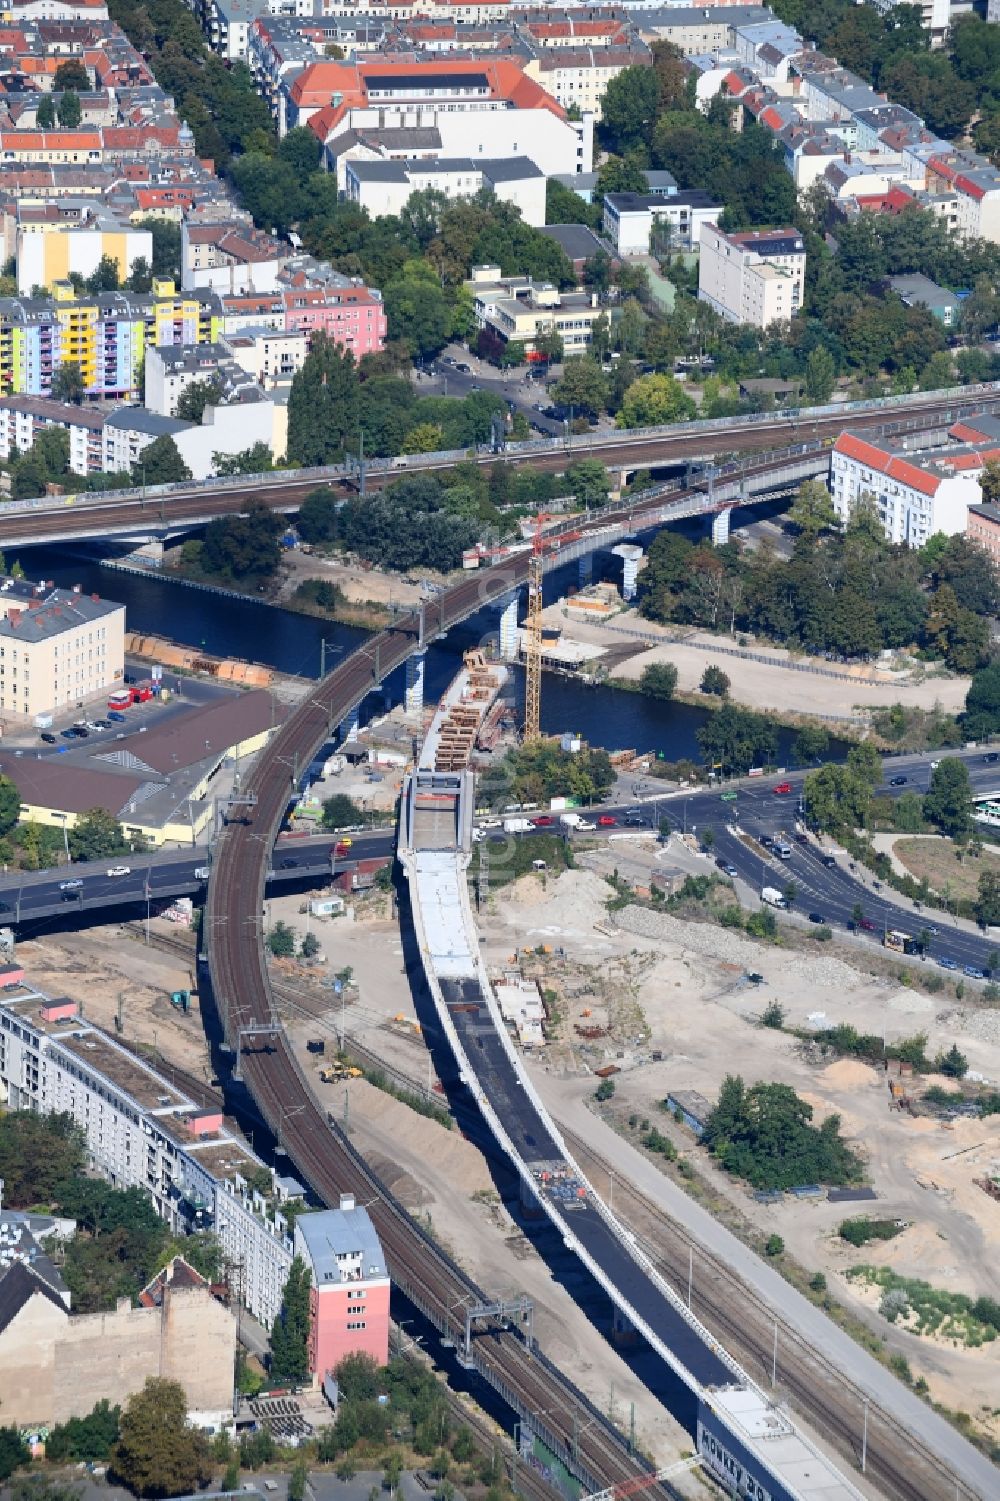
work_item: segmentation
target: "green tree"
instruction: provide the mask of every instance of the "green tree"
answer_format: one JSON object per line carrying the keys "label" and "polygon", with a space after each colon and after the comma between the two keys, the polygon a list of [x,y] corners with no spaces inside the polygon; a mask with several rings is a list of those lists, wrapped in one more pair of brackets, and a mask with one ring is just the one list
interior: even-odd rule
{"label": "green tree", "polygon": [[83,1173],[85,1161],[83,1135],[70,1115],[61,1113],[42,1117],[28,1111],[11,1111],[0,1116],[0,1176],[4,1181],[4,1202],[13,1208],[24,1208],[33,1203],[53,1201],[58,1186]]}
{"label": "green tree", "polygon": [[50,94],[43,94],[39,100],[36,111],[36,125],[41,130],[51,130],[56,124],[56,113],[55,104]]}
{"label": "green tree", "polygon": [[86,282],[87,290],[96,294],[115,291],[119,289],[120,281],[120,273],[119,264],[115,257],[103,253],[93,273],[88,277]]}
{"label": "green tree", "polygon": [[305,1501],[308,1479],[308,1466],[303,1458],[298,1458],[293,1466],[289,1479],[289,1483],[287,1491],[287,1501]]}
{"label": "green tree", "polygon": [[271,954],[277,957],[294,957],[296,947],[294,931],[283,921],[279,920],[267,934],[267,946]]}
{"label": "green tree", "polygon": [[694,403],[673,376],[662,374],[641,377],[628,387],[616,419],[617,427],[624,429],[663,425],[690,419],[696,413]]}
{"label": "green tree", "polygon": [[264,474],[274,469],[274,460],[270,442],[261,440],[245,449],[232,453],[213,452],[212,461],[214,473],[220,476]]}
{"label": "green tree", "polygon": [[817,345],[810,353],[806,361],[805,376],[805,389],[808,402],[812,405],[824,405],[829,402],[834,389],[836,373],[836,364],[832,355],[824,345]]}
{"label": "green tree", "polygon": [[802,794],[808,820],[812,826],[827,832],[864,828],[869,815],[871,800],[871,783],[847,766],[828,764],[806,776]]}
{"label": "green tree", "polygon": [[322,812],[323,828],[337,830],[355,827],[364,823],[364,810],[346,794],[339,793],[324,801]]}
{"label": "green tree", "polygon": [[[1000,925],[1000,872],[988,867],[982,871],[978,878],[976,909],[977,920],[983,927]],[[1000,967],[990,964],[990,968]]]}
{"label": "green tree", "polygon": [[800,486],[793,504],[788,513],[788,521],[809,539],[813,540],[823,532],[836,529],[838,522],[831,495],[826,485],[820,480],[805,480]]}
{"label": "green tree", "polygon": [[771,1234],[767,1239],[764,1249],[766,1255],[770,1258],[774,1258],[783,1254],[785,1247],[782,1237],[776,1234]]}
{"label": "green tree", "polygon": [[316,934],[310,931],[304,935],[301,943],[300,950],[301,957],[308,959],[314,958],[321,952],[321,946]]}
{"label": "green tree", "polygon": [[167,434],[162,434],[142,450],[132,469],[133,483],[145,486],[182,483],[192,479],[191,471],[183,459],[173,438]]}
{"label": "green tree", "polygon": [[587,510],[599,509],[607,503],[611,484],[611,479],[606,468],[599,460],[589,459],[581,459],[567,466],[565,479],[570,488],[570,492],[578,506]]}
{"label": "green tree", "polygon": [[794,755],[797,762],[802,765],[820,761],[828,749],[829,743],[829,733],[820,725],[804,725],[797,734],[794,744]]}
{"label": "green tree", "polygon": [[650,146],[659,106],[659,83],[655,71],[645,66],[633,66],[623,70],[609,82],[602,101],[602,133],[612,150],[624,157],[628,152]]}
{"label": "green tree", "polygon": [[968,1070],[968,1059],[960,1051],[954,1043],[947,1052],[937,1056],[934,1066],[936,1071],[950,1077],[958,1079],[964,1078]]}
{"label": "green tree", "polygon": [[944,834],[954,839],[965,839],[971,831],[973,807],[972,790],[968,770],[964,762],[955,756],[941,759],[932,772],[929,788],[923,799],[923,815]]}
{"label": "green tree", "polygon": [[180,419],[197,424],[202,424],[205,408],[210,405],[216,405],[222,396],[222,385],[218,379],[195,381],[186,387],[178,399],[176,416]]}
{"label": "green tree", "polygon": [[715,665],[710,665],[704,670],[700,683],[700,692],[727,698],[731,684],[729,677],[722,669]]}
{"label": "green tree", "polygon": [[202,1433],[188,1426],[186,1401],[183,1389],[178,1383],[160,1378],[148,1378],[143,1389],[130,1399],[122,1415],[120,1437],[112,1453],[113,1474],[138,1497],[171,1497],[196,1490],[208,1481],[212,1470],[208,1441]]}
{"label": "green tree", "polygon": [[302,367],[293,379],[288,401],[288,455],[290,460],[304,466],[316,466],[334,462],[342,458],[347,440],[356,434],[359,393],[353,356],[323,334],[316,334]]}
{"label": "green tree", "polygon": [[74,90],[68,90],[62,94],[57,107],[57,116],[59,124],[64,130],[75,130],[80,124],[82,117],[82,108],[79,96]]}
{"label": "green tree", "polygon": [[68,837],[71,859],[79,861],[99,860],[127,853],[129,849],[121,824],[105,808],[97,807],[79,816],[76,823],[69,831]]}
{"label": "green tree", "polygon": [[111,1406],[106,1399],[100,1399],[87,1416],[71,1419],[54,1427],[46,1440],[46,1458],[55,1463],[102,1461],[106,1460],[119,1435],[121,1412],[120,1406]]}
{"label": "green tree", "polygon": [[15,1427],[11,1426],[0,1427],[0,1481],[8,1481],[16,1470],[30,1463],[31,1457],[30,1451]]}
{"label": "green tree", "polygon": [[746,1090],[740,1077],[727,1074],[717,1104],[706,1120],[702,1142],[729,1172],[761,1189],[788,1188],[810,1183],[843,1184],[860,1178],[860,1162],[840,1136],[839,1116],[829,1115],[818,1128],[812,1125],[813,1108],[788,1085],[761,1083]]}
{"label": "green tree", "polygon": [[433,267],[424,261],[407,264],[403,276],[385,289],[386,315],[391,337],[404,343],[412,359],[430,360],[442,350],[455,329],[452,303]]}
{"label": "green tree", "polygon": [[329,542],[335,540],[337,533],[337,520],[339,508],[339,501],[332,491],[324,487],[312,491],[302,503],[297,520],[298,530],[304,541],[311,544]]}
{"label": "green tree", "polygon": [[709,766],[728,772],[744,772],[757,765],[773,763],[778,747],[778,733],[774,722],[765,716],[757,714],[727,701],[714,711],[695,734],[706,762]]}
{"label": "green tree", "polygon": [[81,403],[86,392],[82,371],[78,362],[69,361],[59,365],[53,374],[51,382],[51,395],[54,400],[77,404]]}
{"label": "green tree", "polygon": [[206,527],[200,555],[200,565],[206,572],[233,579],[268,578],[277,570],[281,555],[278,538],[286,525],[281,514],[258,502],[250,505],[246,515],[218,518]]}
{"label": "green tree", "polygon": [[963,722],[966,733],[972,736],[986,736],[1000,729],[1000,660],[994,660],[974,673],[967,694]]}
{"label": "green tree", "polygon": [[647,696],[667,701],[672,699],[676,690],[678,675],[677,667],[671,663],[651,663],[644,667],[639,682],[640,691]]}
{"label": "green tree", "polygon": [[296,1256],[290,1267],[283,1294],[282,1308],[271,1332],[271,1357],[270,1370],[272,1381],[278,1384],[298,1385],[306,1381],[309,1374],[308,1355],[310,1272],[301,1258]]}
{"label": "green tree", "polygon": [[535,353],[548,365],[559,362],[563,357],[563,341],[554,323],[540,329],[536,334],[533,341]]}
{"label": "green tree", "polygon": [[606,407],[609,393],[609,382],[596,359],[588,354],[568,357],[563,364],[562,377],[553,388],[553,394],[557,401],[566,406],[572,407],[577,414],[595,417]]}
{"label": "green tree", "polygon": [[610,1100],[614,1097],[616,1090],[614,1078],[608,1077],[600,1080],[594,1094],[594,1099],[600,1103],[604,1103]]}
{"label": "green tree", "polygon": [[91,80],[87,69],[81,60],[73,57],[59,64],[54,75],[52,87],[54,93],[59,93],[69,89],[78,92],[88,92],[91,87]]}
{"label": "green tree", "polygon": [[853,745],[848,752],[846,764],[849,770],[861,777],[873,787],[879,785],[883,777],[882,759],[877,747],[869,739]]}
{"label": "green tree", "polygon": [[16,825],[20,816],[21,797],[17,786],[9,777],[0,775],[0,839],[9,833]]}

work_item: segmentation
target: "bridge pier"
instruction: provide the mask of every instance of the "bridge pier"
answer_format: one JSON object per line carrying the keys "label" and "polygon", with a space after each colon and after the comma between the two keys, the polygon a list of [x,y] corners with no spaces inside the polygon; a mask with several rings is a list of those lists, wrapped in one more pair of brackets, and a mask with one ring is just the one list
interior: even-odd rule
{"label": "bridge pier", "polygon": [[356,737],[360,722],[360,705],[352,709],[341,722],[339,729],[341,743]]}
{"label": "bridge pier", "polygon": [[517,660],[518,636],[518,593],[515,591],[503,610],[500,621],[499,644],[500,656],[503,661],[510,662]]}
{"label": "bridge pier", "polygon": [[406,665],[405,696],[405,713],[419,718],[423,711],[426,658],[426,650],[421,650],[408,657]]}
{"label": "bridge pier", "polygon": [[624,543],[612,549],[614,556],[619,557],[623,560],[623,580],[622,589],[623,599],[627,602],[634,600],[637,592],[637,581],[639,564],[643,556],[643,548],[637,544]]}
{"label": "bridge pier", "polygon": [[519,1201],[521,1213],[524,1218],[538,1221],[544,1217],[544,1211],[537,1197],[524,1178],[521,1177]]}
{"label": "bridge pier", "polygon": [[730,539],[730,524],[732,507],[727,506],[714,513],[711,519],[711,536],[712,544],[717,547],[724,546]]}
{"label": "bridge pier", "polygon": [[580,588],[584,588],[591,584],[593,577],[593,552],[588,552],[581,555],[578,562],[578,580]]}
{"label": "bridge pier", "polygon": [[638,1334],[631,1322],[617,1305],[613,1305],[613,1317],[611,1339],[616,1346],[634,1346],[638,1341]]}

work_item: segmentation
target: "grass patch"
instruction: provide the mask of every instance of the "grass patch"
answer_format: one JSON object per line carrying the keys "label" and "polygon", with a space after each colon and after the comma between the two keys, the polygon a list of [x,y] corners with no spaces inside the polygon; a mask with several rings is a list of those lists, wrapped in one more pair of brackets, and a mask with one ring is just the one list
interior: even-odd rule
{"label": "grass patch", "polygon": [[[537,833],[528,839],[513,834],[504,840],[490,840],[488,855],[488,878],[490,888],[503,886],[533,870],[535,861],[545,861],[546,870],[538,873],[543,877],[559,875],[562,871],[574,867],[574,859],[568,840],[557,834]],[[474,885],[478,879],[482,844],[475,844],[469,869],[469,876]]]}
{"label": "grass patch", "polygon": [[949,898],[975,900],[977,896],[979,875],[986,869],[1000,874],[1000,858],[987,854],[976,857],[966,854],[962,856],[950,840],[914,837],[896,841],[894,848],[895,855],[917,881],[925,881],[931,890]]}
{"label": "grass patch", "polygon": [[859,1264],[847,1272],[848,1279],[879,1288],[882,1292],[878,1311],[891,1323],[901,1322],[909,1331],[922,1335],[936,1335],[968,1348],[976,1348],[993,1341],[1000,1330],[1000,1304],[989,1298],[973,1299],[963,1294],[939,1290],[923,1280],[903,1277],[890,1268]]}

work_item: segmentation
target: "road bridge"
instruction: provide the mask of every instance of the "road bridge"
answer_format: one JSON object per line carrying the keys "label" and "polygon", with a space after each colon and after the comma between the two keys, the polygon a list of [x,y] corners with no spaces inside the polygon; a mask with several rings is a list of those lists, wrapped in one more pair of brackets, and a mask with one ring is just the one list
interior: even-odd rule
{"label": "road bridge", "polygon": [[[368,461],[363,482],[371,490],[409,473],[446,474],[457,465],[471,461],[483,467],[509,463],[557,473],[581,457],[599,460],[622,482],[637,470],[700,463],[723,455],[759,452],[787,442],[834,440],[846,426],[920,447],[960,417],[1000,409],[1000,382],[952,390],[742,418],[698,421],[663,427],[506,444],[500,453],[487,448]],[[318,486],[328,485],[346,495],[359,485],[357,461],[337,466],[214,479],[194,483],[64,495],[5,504],[0,512],[0,549],[81,540],[160,540],[204,525],[215,518],[243,513],[254,501],[290,513]]]}

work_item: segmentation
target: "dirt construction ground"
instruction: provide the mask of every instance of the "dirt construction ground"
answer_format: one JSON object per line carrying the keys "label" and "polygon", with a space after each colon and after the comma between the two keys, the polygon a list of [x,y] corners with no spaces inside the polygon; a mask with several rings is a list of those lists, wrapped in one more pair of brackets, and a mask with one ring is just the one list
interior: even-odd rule
{"label": "dirt construction ground", "polygon": [[[501,963],[518,947],[548,946],[553,952],[528,963],[557,997],[563,1043],[548,1046],[536,1067],[589,1099],[594,1089],[593,1069],[609,1061],[619,1064],[614,1104],[605,1108],[627,1132],[627,1117],[647,1118],[691,1156],[699,1174],[764,1234],[779,1233],[791,1255],[811,1272],[822,1269],[837,1297],[860,1315],[929,1382],[933,1397],[997,1427],[995,1417],[984,1412],[984,1393],[1000,1393],[1000,1342],[969,1351],[896,1330],[880,1317],[871,1297],[843,1275],[857,1263],[888,1264],[904,1276],[926,1279],[939,1289],[1000,1298],[1000,1269],[995,1252],[1000,1230],[1000,1205],[973,1182],[1000,1173],[1000,1117],[942,1123],[890,1109],[885,1076],[866,1063],[820,1057],[816,1048],[756,1023],[766,1004],[776,999],[793,1026],[851,1023],[860,1031],[883,1032],[890,1043],[923,1030],[929,1056],[957,1041],[973,1069],[991,1082],[1000,1080],[1000,1014],[914,993],[860,974],[840,959],[765,946],[723,929],[633,907],[609,915],[610,886],[593,871],[575,870],[554,879],[528,875],[503,896],[486,925],[489,960]],[[836,1112],[844,1133],[864,1158],[878,1202],[847,1205],[785,1197],[776,1205],[763,1205],[713,1166],[690,1133],[659,1106],[669,1090],[693,1090],[713,1102],[726,1072],[739,1072],[748,1085],[758,1081],[788,1083],[812,1106],[817,1120]],[[835,1234],[842,1219],[862,1212],[908,1221],[898,1238],[854,1249]],[[607,1038],[581,1041],[575,1026],[608,1028]],[[750,971],[766,976],[761,987],[746,982]],[[929,1076],[921,1083],[953,1086],[953,1081]]]}

